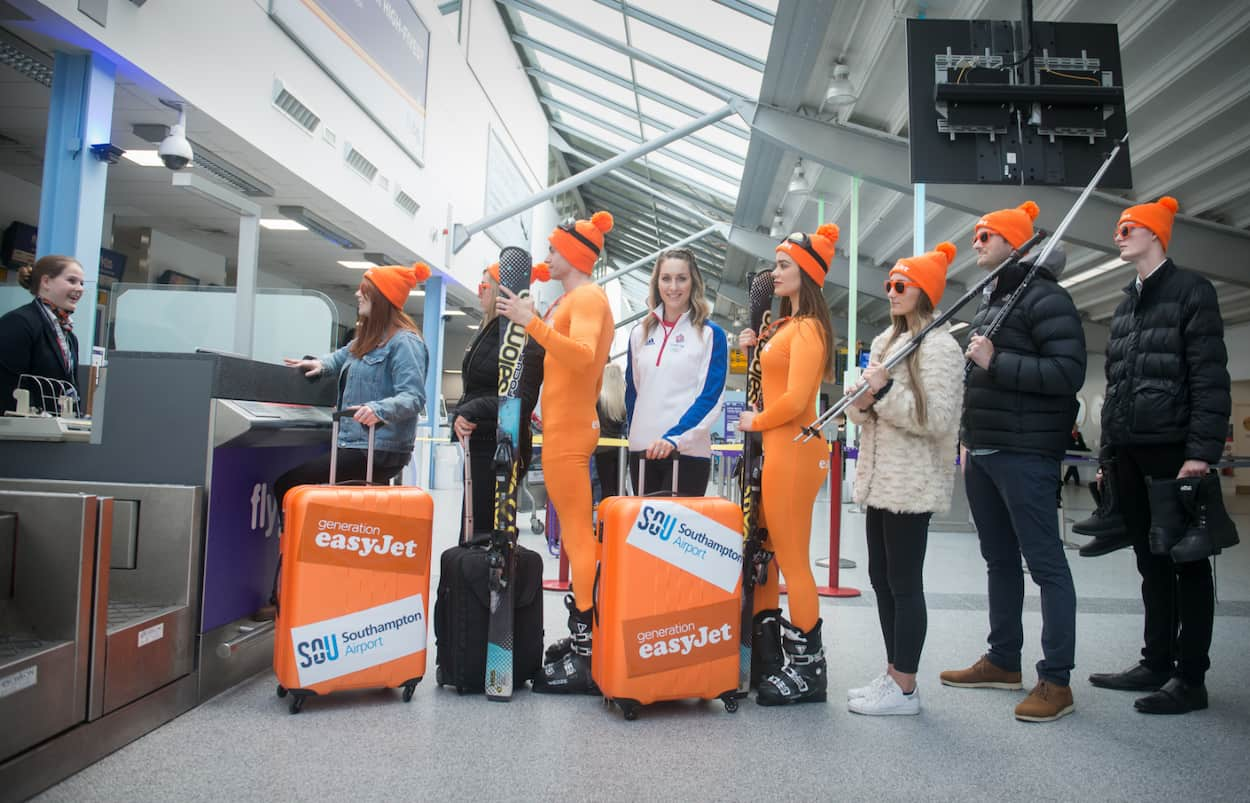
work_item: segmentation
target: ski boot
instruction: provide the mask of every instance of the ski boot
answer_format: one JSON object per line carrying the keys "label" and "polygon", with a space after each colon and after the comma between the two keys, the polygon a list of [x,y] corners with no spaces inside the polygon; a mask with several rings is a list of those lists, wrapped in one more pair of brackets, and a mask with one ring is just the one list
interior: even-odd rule
{"label": "ski boot", "polygon": [[1122,515],[1117,484],[1117,472],[1114,459],[1104,457],[1099,464],[1102,474],[1101,489],[1097,483],[1091,483],[1090,489],[1097,505],[1095,512],[1088,518],[1072,525],[1073,532],[1094,537],[1091,541],[1079,549],[1079,554],[1084,557],[1094,557],[1104,555],[1132,544]]}
{"label": "ski boot", "polygon": [[564,694],[599,694],[599,690],[591,675],[593,608],[584,612],[577,609],[572,594],[565,597],[565,604],[569,611],[570,651],[556,660],[544,664],[541,672],[533,681],[532,688],[535,693]]}
{"label": "ski boot", "polygon": [[822,702],[826,701],[827,677],[827,667],[821,637],[822,620],[818,620],[810,631],[802,632],[783,620],[782,644],[786,662],[781,671],[764,677],[760,682],[757,698],[758,705],[769,706],[806,702]]}
{"label": "ski boot", "polygon": [[753,620],[750,688],[757,689],[764,677],[778,674],[782,671],[784,660],[782,648],[781,627],[781,609],[768,609],[756,613]]}
{"label": "ski boot", "polygon": [[[1158,556],[1168,556],[1172,548],[1184,537],[1191,516],[1190,509],[1192,499],[1188,505],[1182,498],[1183,493],[1192,494],[1196,489],[1193,480],[1156,480],[1147,476],[1146,481],[1151,524],[1148,535],[1149,547],[1152,554]],[[1181,487],[1183,483],[1191,486],[1190,492],[1182,492]]]}
{"label": "ski boot", "polygon": [[1169,550],[1173,561],[1177,563],[1193,562],[1220,553],[1222,549],[1236,545],[1239,541],[1235,526],[1224,507],[1218,475],[1208,474],[1200,478],[1188,478],[1178,481],[1181,502],[1190,513],[1189,525],[1183,537]]}

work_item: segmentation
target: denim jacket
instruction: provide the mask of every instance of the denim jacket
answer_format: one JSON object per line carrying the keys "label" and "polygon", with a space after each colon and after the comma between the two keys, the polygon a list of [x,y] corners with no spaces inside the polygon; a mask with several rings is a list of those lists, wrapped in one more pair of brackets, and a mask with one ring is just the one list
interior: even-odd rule
{"label": "denim jacket", "polygon": [[[322,376],[341,378],[341,372],[347,371],[346,384],[342,392],[341,406],[346,407],[368,404],[386,425],[377,427],[375,446],[376,450],[409,453],[413,450],[418,416],[425,406],[425,381],[428,363],[428,350],[423,340],[414,332],[402,330],[387,341],[358,359],[345,347],[320,358],[323,366]],[[344,418],[340,425],[339,446],[344,448],[367,449],[368,429],[354,420]]]}

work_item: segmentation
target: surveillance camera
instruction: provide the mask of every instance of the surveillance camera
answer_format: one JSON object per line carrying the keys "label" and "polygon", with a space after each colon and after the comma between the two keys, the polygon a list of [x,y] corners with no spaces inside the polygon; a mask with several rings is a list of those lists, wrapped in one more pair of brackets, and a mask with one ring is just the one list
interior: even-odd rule
{"label": "surveillance camera", "polygon": [[192,148],[185,135],[186,118],[185,110],[179,109],[179,121],[170,129],[169,133],[159,145],[158,154],[167,168],[174,171],[182,170],[190,164],[193,158]]}

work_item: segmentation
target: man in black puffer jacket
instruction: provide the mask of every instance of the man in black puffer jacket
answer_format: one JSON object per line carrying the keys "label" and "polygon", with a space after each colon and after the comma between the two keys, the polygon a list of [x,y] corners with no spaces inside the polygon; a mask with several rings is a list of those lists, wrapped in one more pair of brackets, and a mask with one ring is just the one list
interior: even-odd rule
{"label": "man in black puffer jacket", "polygon": [[[982,334],[1023,280],[1029,266],[1015,263],[1001,273],[975,315],[967,356],[975,365],[967,379],[961,437],[967,456],[965,475],[968,498],[988,572],[989,651],[969,669],[942,672],[943,684],[964,687],[1022,688],[1021,665],[1024,584],[1021,553],[1041,594],[1043,659],[1037,663],[1038,683],[1014,712],[1017,719],[1036,722],[1054,721],[1074,710],[1069,682],[1075,651],[1075,590],[1057,525],[1056,496],[1061,462],[1078,408],[1075,395],[1084,382],[1086,355],[1083,327],[1069,294],[1057,284],[1055,272],[1043,266],[1024,289],[992,340]],[[1017,208],[988,213],[977,223],[973,244],[981,268],[991,270],[1031,237],[1038,208],[1031,200]]]}
{"label": "man in black puffer jacket", "polygon": [[[1112,319],[1106,366],[1107,386],[1102,414],[1102,444],[1115,460],[1115,479],[1127,531],[1141,576],[1145,618],[1143,660],[1123,672],[1090,675],[1091,684],[1106,688],[1154,692],[1137,700],[1134,707],[1145,713],[1178,714],[1208,707],[1205,685],[1214,617],[1214,588],[1209,558],[1178,563],[1168,554],[1152,555],[1148,538],[1152,515],[1147,504],[1126,502],[1149,498],[1145,478],[1203,477],[1222,455],[1231,409],[1230,383],[1222,322],[1215,289],[1208,279],[1178,267],[1165,256],[1178,201],[1166,195],[1157,202],[1132,206],[1121,215],[1114,237],[1122,258],[1134,264],[1137,271]],[[1104,554],[1095,539],[1093,554]]]}

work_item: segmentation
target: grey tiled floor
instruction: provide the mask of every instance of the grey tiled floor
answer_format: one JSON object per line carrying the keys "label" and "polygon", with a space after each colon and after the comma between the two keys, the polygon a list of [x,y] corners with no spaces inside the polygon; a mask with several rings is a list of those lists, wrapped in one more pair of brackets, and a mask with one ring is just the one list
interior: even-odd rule
{"label": "grey tiled floor", "polygon": [[[1133,694],[1093,689],[1085,680],[1089,672],[1124,668],[1137,656],[1142,624],[1136,572],[1130,552],[1084,560],[1069,552],[1079,596],[1076,713],[1054,724],[1021,724],[1010,715],[1022,692],[951,689],[937,683],[939,670],[969,664],[983,651],[986,625],[983,569],[974,534],[932,533],[925,574],[931,615],[919,686],[924,709],[918,718],[865,718],[848,713],[842,693],[879,672],[885,659],[866,574],[862,517],[845,507],[843,555],[859,565],[842,573],[841,584],[866,590],[861,599],[821,601],[830,672],[830,702],[777,710],[746,703],[732,716],[715,703],[673,703],[654,706],[631,724],[593,698],[561,699],[521,692],[506,706],[421,684],[410,706],[385,691],[341,696],[313,702],[296,718],[273,696],[274,679],[267,673],[228,691],[48,791],[45,800],[419,800],[423,799],[722,800],[795,799],[866,800],[1247,800],[1250,795],[1250,686],[1250,546],[1233,549],[1218,563],[1219,593],[1207,711],[1180,717],[1147,717],[1132,710]],[[456,492],[437,493],[436,550],[453,542],[458,513]],[[1025,667],[1037,660],[1040,624],[1035,586],[1027,586]],[[548,637],[564,632],[563,609],[557,594],[547,594],[545,606]],[[1243,537],[1250,536],[1250,497],[1230,498]],[[814,521],[813,558],[827,554],[827,517]],[[1069,489],[1069,516],[1090,505]],[[526,543],[537,549],[540,538],[526,534]],[[547,575],[555,576],[556,562],[548,558]]]}

